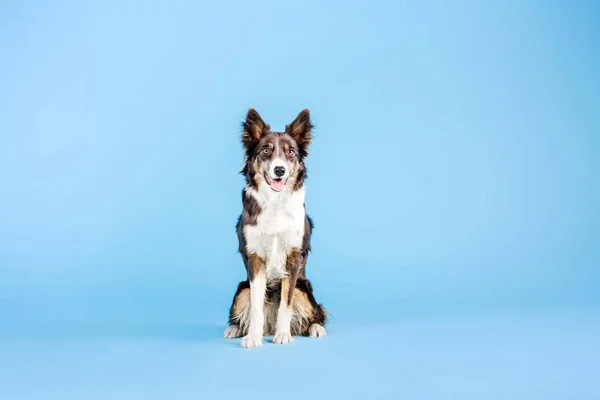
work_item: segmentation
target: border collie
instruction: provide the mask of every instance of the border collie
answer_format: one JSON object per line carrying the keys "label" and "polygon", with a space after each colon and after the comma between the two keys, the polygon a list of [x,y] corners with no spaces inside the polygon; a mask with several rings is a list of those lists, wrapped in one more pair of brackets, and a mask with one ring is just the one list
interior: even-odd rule
{"label": "border collie", "polygon": [[282,344],[294,342],[293,336],[321,337],[326,335],[325,325],[328,312],[314,299],[312,286],[305,273],[308,254],[311,248],[310,242],[313,225],[305,210],[305,189],[304,182],[307,176],[304,160],[308,154],[312,127],[309,110],[303,110],[291,124],[287,125],[284,132],[272,132],[256,110],[250,108],[242,125],[243,131],[241,140],[245,150],[245,164],[241,172],[245,176],[246,185],[242,193],[243,209],[236,227],[240,251],[247,273],[247,280],[240,282],[233,299],[229,314],[229,325],[223,334],[225,338],[243,337],[241,344],[245,348],[261,347],[264,335],[273,336],[273,343]]}

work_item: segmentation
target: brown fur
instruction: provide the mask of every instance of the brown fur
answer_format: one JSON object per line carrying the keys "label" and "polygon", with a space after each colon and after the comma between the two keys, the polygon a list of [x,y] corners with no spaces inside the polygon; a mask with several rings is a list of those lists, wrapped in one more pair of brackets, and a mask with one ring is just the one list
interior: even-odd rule
{"label": "brown fur", "polygon": [[289,134],[294,138],[298,145],[301,152],[302,159],[308,155],[308,148],[312,138],[311,132],[314,127],[310,120],[310,113],[308,109],[304,109],[290,125],[286,126],[285,132]]}
{"label": "brown fur", "polygon": [[248,258],[249,259],[248,268],[248,276],[251,281],[254,277],[258,275],[259,272],[265,268],[265,260],[258,256],[258,255],[251,253]]}
{"label": "brown fur", "polygon": [[[291,304],[292,317],[291,326],[291,334],[294,336],[308,336],[310,327],[314,322],[324,326],[327,319],[326,315],[327,313],[323,306],[316,303],[312,294],[312,288],[309,281],[303,280],[299,280],[296,287]],[[242,281],[239,285],[231,307],[229,321],[230,325],[239,325],[241,329],[240,337],[247,334],[249,325],[250,315],[250,287],[248,281]],[[265,316],[264,335],[274,335],[275,331],[278,308],[281,300],[280,293],[282,293],[281,284],[268,288],[265,298],[264,310]]]}
{"label": "brown fur", "polygon": [[295,286],[301,266],[303,259],[300,249],[292,249],[287,256],[287,269],[290,277],[285,279],[290,281],[286,288],[289,290],[289,294],[286,295],[287,305],[291,305],[291,302],[293,298],[293,294]]}
{"label": "brown fur", "polygon": [[293,290],[294,286],[290,286],[291,282],[289,277],[285,277],[281,279],[281,291],[280,289],[281,302],[286,305],[284,306],[290,307],[292,302],[292,297],[294,292]]}

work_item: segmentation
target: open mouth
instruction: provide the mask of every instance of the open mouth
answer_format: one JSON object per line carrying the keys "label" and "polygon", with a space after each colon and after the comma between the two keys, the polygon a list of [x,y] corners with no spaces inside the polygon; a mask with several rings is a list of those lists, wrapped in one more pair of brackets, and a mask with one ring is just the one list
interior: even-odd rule
{"label": "open mouth", "polygon": [[278,192],[282,191],[287,181],[287,179],[278,178],[276,179],[272,179],[266,174],[265,173],[265,178],[271,189],[277,192]]}

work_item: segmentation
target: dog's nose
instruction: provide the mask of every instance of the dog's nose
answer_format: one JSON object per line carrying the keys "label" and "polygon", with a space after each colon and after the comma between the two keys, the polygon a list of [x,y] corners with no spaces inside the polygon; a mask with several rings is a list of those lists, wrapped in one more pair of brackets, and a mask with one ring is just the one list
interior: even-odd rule
{"label": "dog's nose", "polygon": [[285,168],[281,166],[278,166],[274,168],[274,172],[277,177],[280,177],[284,175],[285,173]]}

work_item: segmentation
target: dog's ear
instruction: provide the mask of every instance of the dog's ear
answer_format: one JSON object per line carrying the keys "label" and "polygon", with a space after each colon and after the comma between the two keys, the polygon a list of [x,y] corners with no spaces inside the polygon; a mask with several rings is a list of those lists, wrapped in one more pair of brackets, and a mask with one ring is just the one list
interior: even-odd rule
{"label": "dog's ear", "polygon": [[298,145],[301,157],[308,155],[308,148],[310,144],[312,137],[311,132],[314,126],[312,124],[310,120],[310,113],[308,109],[305,109],[300,112],[296,118],[290,125],[286,126],[286,133],[290,134],[294,138]]}
{"label": "dog's ear", "polygon": [[247,113],[246,118],[242,125],[243,129],[242,138],[242,142],[245,147],[249,149],[256,145],[264,135],[266,135],[270,130],[270,126],[265,123],[260,116],[258,112],[254,109],[250,108]]}

